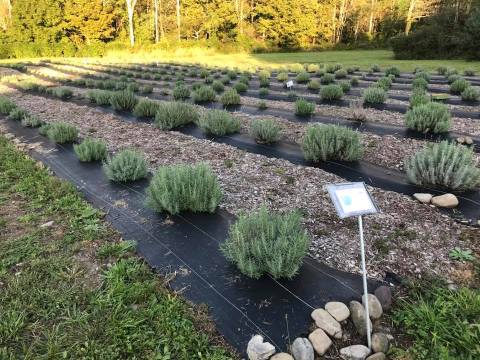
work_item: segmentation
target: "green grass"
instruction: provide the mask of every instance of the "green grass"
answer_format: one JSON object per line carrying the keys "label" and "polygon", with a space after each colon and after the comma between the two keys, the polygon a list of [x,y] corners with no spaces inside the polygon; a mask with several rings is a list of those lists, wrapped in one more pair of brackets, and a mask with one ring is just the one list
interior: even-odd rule
{"label": "green grass", "polygon": [[[188,305],[180,298],[165,288],[161,279],[152,272],[150,268],[133,254],[133,244],[120,241],[121,237],[102,221],[102,214],[85,202],[73,186],[49,175],[47,170],[36,167],[35,162],[16,150],[5,138],[0,138],[0,250],[0,359],[84,359],[88,358],[105,359],[231,359],[226,350],[221,347],[210,330],[204,313]],[[40,225],[51,220],[55,221],[52,227],[41,228]]]}

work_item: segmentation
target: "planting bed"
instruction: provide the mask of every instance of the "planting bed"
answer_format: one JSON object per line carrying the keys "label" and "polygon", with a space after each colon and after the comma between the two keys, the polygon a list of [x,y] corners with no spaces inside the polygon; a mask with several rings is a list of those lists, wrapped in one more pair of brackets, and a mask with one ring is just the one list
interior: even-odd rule
{"label": "planting bed", "polygon": [[[89,89],[102,89],[101,78],[108,78],[116,83],[153,85],[153,92],[137,93],[138,99],[154,100],[157,105],[171,101],[176,79],[171,66],[153,66],[81,65],[45,64],[28,68],[33,77],[27,80],[0,85],[0,92],[29,113],[50,124],[65,122],[77,127],[80,138],[93,137],[104,141],[109,153],[117,153],[122,149],[133,148],[144,154],[150,173],[163,165],[207,163],[218,180],[223,196],[218,210],[212,214],[159,215],[145,208],[145,191],[148,180],[118,186],[108,182],[99,164],[85,164],[78,162],[71,146],[55,146],[32,129],[21,128],[20,123],[2,117],[2,127],[31,144],[39,142],[40,146],[33,146],[33,155],[50,166],[56,173],[79,186],[93,203],[109,210],[109,220],[129,238],[137,240],[139,252],[153,265],[164,271],[176,271],[175,289],[183,289],[190,300],[209,303],[215,321],[226,338],[242,350],[252,334],[259,333],[279,348],[287,348],[289,334],[296,336],[307,332],[310,311],[332,300],[347,301],[360,298],[357,228],[355,219],[339,220],[324,187],[328,184],[349,181],[365,181],[381,212],[365,218],[365,232],[369,275],[372,279],[371,290],[382,280],[393,282],[403,277],[439,276],[458,283],[472,282],[472,265],[456,262],[448,255],[453,248],[468,249],[479,255],[480,219],[480,192],[477,188],[461,192],[433,186],[411,184],[405,172],[406,160],[441,139],[456,143],[459,138],[473,151],[473,161],[478,168],[480,162],[480,112],[477,104],[465,102],[453,95],[445,106],[452,115],[450,131],[441,134],[421,133],[407,129],[404,114],[408,109],[412,80],[405,73],[396,78],[387,103],[351,109],[349,103],[359,101],[363,88],[381,77],[367,75],[339,101],[326,102],[302,84],[296,95],[314,103],[312,116],[295,115],[296,103],[271,72],[269,94],[260,94],[261,74],[251,74],[246,93],[240,93],[239,105],[226,108],[238,125],[239,132],[221,136],[206,135],[196,123],[165,131],[154,126],[153,117],[133,117],[132,109],[116,112],[108,106],[98,106],[88,100],[88,87],[77,79],[91,80]],[[310,239],[309,256],[305,259],[298,275],[292,280],[276,280],[270,275],[253,280],[243,276],[222,255],[218,247],[227,238],[229,226],[242,212],[260,208],[264,203],[270,210],[281,212],[300,210],[303,216],[302,223]],[[349,162],[334,158],[318,162],[306,161],[302,145],[310,127],[315,124],[341,125],[356,130],[364,150],[359,160]],[[280,127],[280,134],[273,144],[257,143],[251,133],[252,122],[267,119]],[[438,195],[453,192],[460,201],[456,209],[441,209],[412,199],[413,193],[427,193]],[[58,86],[73,93],[61,101],[54,92],[25,86],[26,81],[41,81],[51,88]],[[183,85],[188,88],[206,80],[189,72],[196,68],[176,66],[176,71],[184,73]],[[200,117],[222,108],[220,91],[215,102],[202,102],[195,107]],[[449,90],[444,77],[431,77],[429,89],[439,93]],[[362,112],[366,121],[356,121],[351,118],[355,111]],[[240,80],[240,73],[224,87],[224,92]],[[219,70],[212,74],[212,81],[227,75]],[[170,80],[151,78],[151,74],[170,76]],[[479,78],[468,78],[473,87],[480,83]],[[259,109],[259,101],[264,101],[265,109]],[[138,79],[145,72],[149,79]]]}

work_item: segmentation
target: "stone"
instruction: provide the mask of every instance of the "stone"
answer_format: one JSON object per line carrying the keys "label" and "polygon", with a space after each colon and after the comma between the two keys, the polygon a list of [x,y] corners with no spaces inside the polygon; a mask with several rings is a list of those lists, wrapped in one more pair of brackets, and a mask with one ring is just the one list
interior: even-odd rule
{"label": "stone", "polygon": [[340,302],[328,302],[325,306],[326,311],[336,320],[339,322],[346,320],[350,315],[350,312],[348,308],[344,303]]}
{"label": "stone", "polygon": [[465,138],[463,137],[460,137],[456,138],[456,141],[460,144],[464,144],[465,142]]}
{"label": "stone", "polygon": [[332,344],[332,341],[328,336],[321,328],[314,330],[313,332],[309,334],[308,338],[316,352],[320,355],[324,355],[328,350]]}
{"label": "stone", "polygon": [[433,197],[431,201],[433,205],[437,206],[438,207],[449,208],[453,208],[457,206],[458,206],[459,202],[457,197],[454,194],[448,193],[443,195]]}
{"label": "stone", "polygon": [[353,345],[340,349],[340,354],[343,359],[348,360],[365,360],[366,358],[370,353],[370,349],[367,347],[363,345]]}
{"label": "stone", "polygon": [[383,353],[379,352],[369,356],[366,360],[386,360],[386,355]]}
{"label": "stone", "polygon": [[294,360],[294,359],[290,354],[286,353],[279,353],[277,354],[275,354],[272,358],[271,356],[270,360]]}
{"label": "stone", "polygon": [[259,335],[256,335],[248,342],[247,349],[248,360],[266,360],[270,358],[275,352],[275,347],[271,344],[267,342],[264,342],[263,336]]}
{"label": "stone", "polygon": [[[368,306],[370,318],[375,320],[380,318],[383,314],[383,310],[381,304],[375,295],[371,294],[368,294]],[[362,299],[363,304],[366,304],[365,297],[363,294]]]}
{"label": "stone", "polygon": [[[354,323],[355,327],[360,335],[365,336],[367,335],[366,321],[366,316],[365,309],[362,304],[357,301],[351,301],[350,303],[350,307],[349,307],[353,323]],[[371,321],[369,319],[369,321],[371,326]],[[372,326],[369,328],[372,329]]]}
{"label": "stone", "polygon": [[372,351],[375,353],[381,352],[383,353],[387,353],[389,348],[389,340],[386,334],[382,333],[374,333],[371,338],[372,342]]}
{"label": "stone", "polygon": [[342,339],[342,331],[341,326],[338,321],[335,320],[326,310],[322,309],[315,309],[311,314],[312,319],[315,321],[317,327],[321,328],[323,330],[329,335],[334,337],[338,339]]}
{"label": "stone", "polygon": [[433,196],[432,194],[426,193],[415,193],[413,196],[416,200],[424,204],[428,204],[430,203]]}
{"label": "stone", "polygon": [[314,360],[314,350],[312,345],[308,339],[299,337],[300,338],[296,338],[292,344],[291,348],[291,352],[295,360]]}
{"label": "stone", "polygon": [[464,139],[465,144],[468,145],[472,145],[473,143],[473,139],[471,137],[467,136]]}
{"label": "stone", "polygon": [[376,289],[374,293],[377,298],[379,301],[384,311],[388,311],[391,307],[392,303],[392,292],[390,287],[388,286],[382,285]]}
{"label": "stone", "polygon": [[40,224],[40,228],[47,228],[53,226],[54,222],[55,221],[50,221],[45,223],[41,225]]}

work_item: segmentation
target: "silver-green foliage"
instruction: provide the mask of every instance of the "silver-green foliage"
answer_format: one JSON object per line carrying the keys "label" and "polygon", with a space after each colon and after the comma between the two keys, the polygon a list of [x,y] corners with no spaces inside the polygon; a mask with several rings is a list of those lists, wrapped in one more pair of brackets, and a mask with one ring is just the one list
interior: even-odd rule
{"label": "silver-green foliage", "polygon": [[29,115],[23,117],[23,118],[21,121],[22,126],[26,127],[30,127],[34,128],[39,127],[43,125],[43,121],[37,117],[33,115],[29,114]]}
{"label": "silver-green foliage", "polygon": [[310,240],[306,232],[301,225],[301,217],[299,213],[293,212],[282,214],[272,214],[263,206],[259,211],[248,214],[242,214],[229,230],[229,236],[225,243],[221,245],[221,249],[228,260],[236,265],[241,272],[247,276],[258,279],[265,274],[269,274],[275,278],[293,278],[297,273],[308,250]]}
{"label": "silver-green foliage", "polygon": [[461,94],[466,88],[470,86],[470,83],[466,80],[462,78],[460,78],[456,80],[450,85],[450,92],[453,94]]}
{"label": "silver-green foliage", "polygon": [[140,99],[136,105],[135,106],[133,111],[133,115],[137,117],[149,118],[153,118],[156,114],[159,107],[159,102],[147,99]]}
{"label": "silver-green foliage", "polygon": [[337,84],[330,84],[321,88],[320,93],[321,99],[324,100],[331,101],[335,100],[339,100],[343,97],[344,93],[342,88],[341,85]]}
{"label": "silver-green foliage", "polygon": [[304,71],[304,72],[299,73],[296,77],[296,81],[299,83],[307,83],[310,79],[310,75],[309,73]]}
{"label": "silver-green foliage", "polygon": [[235,88],[233,88],[228,90],[223,93],[220,100],[223,105],[226,106],[235,105],[239,105],[241,102],[240,96]]}
{"label": "silver-green foliage", "polygon": [[362,94],[363,102],[365,104],[382,104],[387,100],[388,96],[385,90],[379,87],[370,87],[366,89],[365,89]]}
{"label": "silver-green foliage", "polygon": [[426,104],[422,104],[415,106],[411,109],[408,110],[405,116],[405,122],[407,127],[414,130],[424,133],[432,132],[433,133],[440,133],[447,132],[451,126],[451,118],[450,113],[446,105],[434,102],[427,102]]}
{"label": "silver-green foliage", "polygon": [[205,86],[201,85],[198,89],[194,91],[192,96],[195,103],[209,102],[213,102],[216,98],[216,94],[214,90],[209,86]]}
{"label": "silver-green foliage", "polygon": [[198,122],[199,127],[207,134],[217,136],[222,136],[238,132],[240,129],[240,121],[232,117],[232,116],[229,112],[221,110],[212,110],[204,113],[200,118]]}
{"label": "silver-green foliage", "polygon": [[349,129],[345,127],[333,125],[316,124],[308,127],[302,145],[305,159],[311,161],[317,162],[322,161],[332,160],[355,161],[361,159],[363,155],[363,146],[358,132]]}
{"label": "silver-green foliage", "polygon": [[107,153],[107,148],[105,142],[101,140],[89,138],[87,138],[82,141],[82,143],[78,145],[74,145],[74,151],[81,162],[90,162],[102,160],[106,159]]}
{"label": "silver-green foliage", "polygon": [[413,108],[419,105],[426,104],[430,102],[430,98],[423,89],[419,88],[415,88],[411,95],[409,100],[410,104],[410,108]]}
{"label": "silver-green foliage", "polygon": [[78,129],[74,126],[65,122],[55,122],[49,126],[48,130],[46,135],[50,140],[60,144],[72,142],[76,140],[78,135]]}
{"label": "silver-green foliage", "polygon": [[174,90],[173,91],[173,96],[174,100],[184,100],[190,97],[190,89],[185,86],[184,84],[175,86]]}
{"label": "silver-green foliage", "polygon": [[392,83],[392,79],[389,77],[382,77],[376,82],[375,86],[376,86],[383,89],[383,90],[388,91],[391,87]]}
{"label": "silver-green foliage", "polygon": [[222,197],[222,192],[216,176],[208,165],[203,163],[195,165],[182,165],[164,166],[159,168],[153,177],[147,190],[147,205],[159,212],[167,211],[171,214],[177,214],[183,211],[202,212],[214,212],[218,205]]}
{"label": "silver-green foliage", "polygon": [[159,103],[155,117],[154,125],[158,127],[163,130],[168,130],[182,126],[192,123],[197,122],[199,118],[199,114],[195,106],[186,103],[180,102],[171,102],[167,103]]}
{"label": "silver-green foliage", "polygon": [[91,102],[101,106],[110,105],[110,100],[112,93],[111,91],[103,90],[93,90],[88,92],[87,91],[87,96],[90,101]]}
{"label": "silver-green foliage", "polygon": [[443,140],[442,142],[429,145],[405,161],[405,166],[407,175],[410,181],[416,184],[423,185],[432,185],[454,190],[467,190],[474,189],[480,186],[480,170],[475,163],[473,150],[462,145],[453,144]]}
{"label": "silver-green foliage", "polygon": [[461,97],[463,101],[472,102],[478,101],[480,97],[480,92],[478,89],[471,86],[469,86],[461,93]]}
{"label": "silver-green foliage", "polygon": [[29,116],[29,113],[25,110],[21,108],[17,107],[15,107],[10,111],[8,115],[8,119],[13,120],[20,121],[24,119],[25,117]]}
{"label": "silver-green foliage", "polygon": [[426,90],[428,87],[428,83],[425,79],[420,77],[421,78],[415,78],[412,82],[412,86],[413,90],[417,89],[421,89]]}
{"label": "silver-green foliage", "polygon": [[103,166],[106,176],[111,180],[117,182],[125,182],[138,180],[147,177],[147,163],[143,154],[137,151],[129,149],[125,149],[111,157],[109,157]]}
{"label": "silver-green foliage", "polygon": [[295,101],[295,114],[301,116],[307,116],[313,114],[315,111],[315,104],[306,100],[302,98]]}
{"label": "silver-green foliage", "polygon": [[110,103],[113,108],[118,111],[130,111],[134,108],[138,101],[138,99],[133,92],[128,90],[112,92],[110,98]]}
{"label": "silver-green foliage", "polygon": [[0,96],[0,114],[4,115],[8,115],[15,107],[16,109],[16,104],[5,96]]}
{"label": "silver-green foliage", "polygon": [[257,142],[261,143],[265,143],[269,144],[278,141],[280,134],[281,129],[279,125],[274,121],[269,119],[263,120],[255,120],[251,123],[250,132]]}

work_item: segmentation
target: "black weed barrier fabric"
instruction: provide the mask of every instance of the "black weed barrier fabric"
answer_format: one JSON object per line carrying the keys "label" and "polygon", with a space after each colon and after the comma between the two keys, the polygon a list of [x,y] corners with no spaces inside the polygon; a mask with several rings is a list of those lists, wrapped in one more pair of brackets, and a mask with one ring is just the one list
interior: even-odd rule
{"label": "black weed barrier fabric", "polygon": [[[291,280],[277,281],[267,275],[256,281],[245,277],[223,257],[218,246],[226,239],[229,226],[235,218],[225,211],[220,210],[213,214],[196,214],[188,213],[177,216],[167,216],[153,212],[144,205],[147,180],[124,185],[111,183],[105,176],[99,163],[80,163],[70,146],[61,146],[52,144],[35,130],[21,127],[19,123],[4,120],[10,132],[29,144],[38,143],[42,144],[32,152],[32,156],[46,165],[59,177],[73,183],[95,207],[103,209],[109,222],[122,233],[123,238],[136,241],[138,251],[150,265],[163,274],[176,274],[170,283],[174,290],[181,292],[185,298],[195,303],[206,303],[210,309],[210,314],[220,332],[242,355],[252,334],[261,334],[279,350],[285,350],[296,336],[306,335],[312,322],[310,315],[312,310],[332,300],[347,302],[361,299],[362,284],[360,276],[332,269],[310,258],[306,258],[298,276]],[[379,283],[371,280],[369,289],[372,293]]]}

